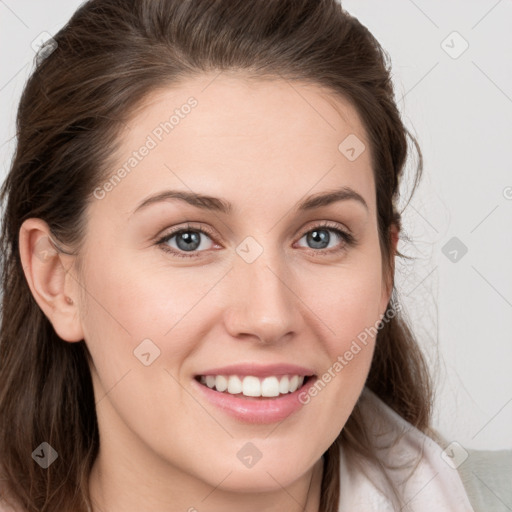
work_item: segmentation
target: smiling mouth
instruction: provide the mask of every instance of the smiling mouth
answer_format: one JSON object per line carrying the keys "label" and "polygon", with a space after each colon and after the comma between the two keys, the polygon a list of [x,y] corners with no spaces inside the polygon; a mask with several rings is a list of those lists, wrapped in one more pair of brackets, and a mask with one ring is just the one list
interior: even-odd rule
{"label": "smiling mouth", "polygon": [[288,375],[270,376],[262,378],[250,375],[199,375],[195,377],[198,382],[214,391],[235,396],[239,398],[258,399],[278,398],[299,391],[308,382],[316,376],[312,375],[306,375],[286,374]]}

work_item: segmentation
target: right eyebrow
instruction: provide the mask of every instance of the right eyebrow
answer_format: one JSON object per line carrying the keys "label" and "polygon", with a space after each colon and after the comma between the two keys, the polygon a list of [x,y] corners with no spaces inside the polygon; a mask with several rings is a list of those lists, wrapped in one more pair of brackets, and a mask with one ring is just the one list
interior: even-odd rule
{"label": "right eyebrow", "polygon": [[[233,210],[233,205],[227,200],[207,195],[192,192],[176,190],[167,190],[148,197],[141,202],[135,209],[132,214],[152,204],[175,199],[184,201],[193,206],[202,209],[210,211],[215,211],[226,214],[230,214]],[[326,206],[339,201],[355,200],[364,206],[368,211],[368,205],[362,196],[352,188],[348,187],[341,187],[341,188],[326,192],[319,193],[309,197],[297,205],[296,211],[304,211]]]}
{"label": "right eyebrow", "polygon": [[132,214],[154,203],[176,199],[184,201],[195,207],[211,211],[216,211],[227,214],[231,213],[233,208],[230,202],[215,197],[191,192],[175,190],[167,190],[149,197],[141,202],[132,213]]}

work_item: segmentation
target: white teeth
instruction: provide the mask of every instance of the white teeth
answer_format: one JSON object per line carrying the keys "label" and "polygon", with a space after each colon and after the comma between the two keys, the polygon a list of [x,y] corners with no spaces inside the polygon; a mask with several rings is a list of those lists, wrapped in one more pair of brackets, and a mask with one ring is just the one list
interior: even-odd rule
{"label": "white teeth", "polygon": [[222,392],[227,390],[228,386],[228,381],[226,377],[222,376],[213,377],[215,378],[214,384],[217,391]]}
{"label": "white teeth", "polygon": [[294,392],[299,386],[299,377],[296,375],[295,375],[290,379],[289,386],[290,392]]}
{"label": "white teeth", "polygon": [[262,381],[261,388],[261,396],[268,397],[274,397],[279,395],[279,382],[277,377],[267,377]]}
{"label": "white teeth", "polygon": [[283,376],[279,382],[279,392],[283,394],[286,394],[289,390],[289,381],[288,376]]}
{"label": "white teeth", "polygon": [[261,385],[260,381],[257,377],[251,376],[246,376],[243,380],[241,392],[246,396],[257,397],[261,396]]}
{"label": "white teeth", "polygon": [[291,375],[287,375],[280,377],[274,376],[266,377],[262,379],[254,376],[246,376],[242,379],[236,375],[224,376],[226,375],[209,375],[200,377],[200,382],[205,385],[220,392],[225,392],[236,395],[241,393],[245,396],[252,397],[274,397],[293,392],[302,386],[304,381],[305,376]]}
{"label": "white teeth", "polygon": [[228,393],[233,394],[237,394],[241,393],[243,389],[242,385],[242,381],[236,376],[230,376],[228,379],[228,387],[227,389]]}

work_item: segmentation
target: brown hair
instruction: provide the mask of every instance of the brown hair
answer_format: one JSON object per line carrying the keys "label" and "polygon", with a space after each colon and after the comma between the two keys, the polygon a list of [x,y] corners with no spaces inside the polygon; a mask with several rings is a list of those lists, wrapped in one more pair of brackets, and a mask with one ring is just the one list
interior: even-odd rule
{"label": "brown hair", "polygon": [[[17,115],[17,148],[0,196],[5,208],[2,226],[3,265],[2,269],[3,313],[0,336],[0,448],[3,478],[12,499],[28,511],[86,511],[89,503],[88,476],[98,451],[99,439],[89,361],[90,355],[84,342],[63,343],[31,295],[20,261],[18,239],[21,223],[32,216],[46,220],[55,238],[79,254],[85,226],[85,213],[95,187],[108,175],[110,159],[119,142],[120,127],[151,92],[208,71],[242,70],[253,78],[283,78],[321,85],[347,100],[356,108],[368,135],[376,187],[379,237],[385,273],[394,274],[394,255],[391,248],[390,227],[394,224],[400,229],[400,213],[396,211],[400,181],[408,152],[407,135],[412,139],[420,156],[414,190],[423,169],[418,144],[403,125],[394,100],[388,56],[370,32],[335,0],[91,0],[83,4],[54,38],[57,48],[37,64],[24,89]],[[425,363],[405,318],[399,312],[379,330],[367,386],[401,416],[424,432],[428,429],[431,406],[431,387]],[[339,443],[363,457],[374,457],[357,404],[339,437],[326,452],[320,511],[336,512],[339,498]],[[57,449],[60,458],[46,470],[32,461],[31,452],[44,440]],[[395,287],[388,309],[397,302]]]}

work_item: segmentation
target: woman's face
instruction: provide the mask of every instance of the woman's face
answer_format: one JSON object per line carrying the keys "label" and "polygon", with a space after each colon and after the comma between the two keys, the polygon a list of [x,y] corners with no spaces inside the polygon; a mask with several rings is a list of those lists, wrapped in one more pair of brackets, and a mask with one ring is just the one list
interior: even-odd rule
{"label": "woman's face", "polygon": [[[237,75],[206,75],[153,95],[127,124],[109,176],[97,188],[89,206],[81,279],[80,321],[93,361],[92,371],[101,441],[100,459],[129,469],[132,477],[160,482],[165,474],[180,478],[185,488],[192,480],[234,491],[269,490],[289,485],[312,467],[340,433],[363,388],[373,353],[373,338],[367,335],[365,344],[357,340],[380,320],[391,295],[384,285],[377,227],[375,187],[367,137],[353,107],[316,86],[283,81],[248,81]],[[311,199],[343,189],[352,193],[334,201]],[[170,191],[211,198],[187,200],[173,197]],[[295,376],[308,376],[303,387],[292,393]],[[279,395],[255,398],[240,396],[240,382],[245,393]],[[310,386],[323,383],[315,393]]]}

